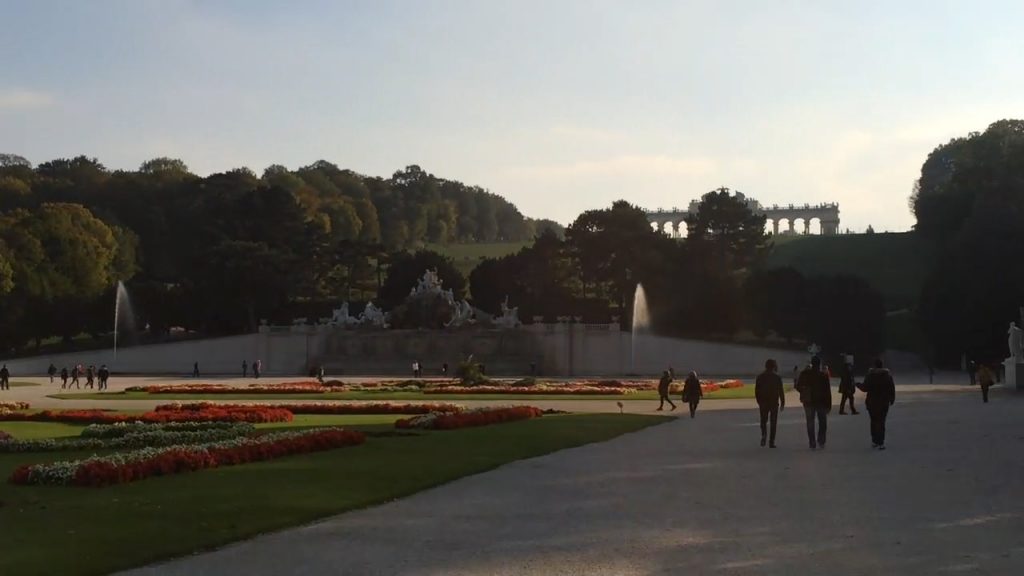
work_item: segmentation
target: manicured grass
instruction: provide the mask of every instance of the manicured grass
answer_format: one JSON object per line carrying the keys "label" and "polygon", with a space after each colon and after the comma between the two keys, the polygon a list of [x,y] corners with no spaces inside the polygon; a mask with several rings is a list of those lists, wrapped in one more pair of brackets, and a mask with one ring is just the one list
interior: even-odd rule
{"label": "manicured grass", "polygon": [[[135,483],[99,489],[60,487],[29,487],[0,484],[0,523],[5,537],[0,538],[0,574],[101,574],[222,545],[269,531],[307,523],[326,516],[395,499],[465,476],[489,470],[506,463],[588,443],[604,440],[668,420],[657,416],[602,414],[559,415],[494,426],[443,432],[430,432],[410,437],[371,438],[362,446],[147,480]],[[0,454],[0,477],[5,478],[20,464],[88,456],[83,453]]]}
{"label": "manicured grass", "polygon": [[[659,399],[656,391],[646,391],[625,395],[562,395],[524,394],[520,395],[506,394],[433,394],[425,395],[419,392],[381,392],[359,391],[350,392],[315,394],[150,394],[142,392],[84,393],[68,393],[51,395],[50,398],[67,399],[121,400],[153,400],[161,402],[184,401],[217,401],[221,402],[242,401],[261,401],[267,403],[286,400],[315,402],[333,400],[384,401],[443,402],[476,400],[483,401],[504,401],[520,403],[528,401],[586,400],[617,401],[647,401]],[[753,386],[747,385],[742,388],[715,392],[705,395],[709,399],[753,398]]]}
{"label": "manicured grass", "polygon": [[83,425],[59,423],[45,422],[0,421],[0,429],[10,434],[18,439],[33,439],[62,437],[79,435]]}

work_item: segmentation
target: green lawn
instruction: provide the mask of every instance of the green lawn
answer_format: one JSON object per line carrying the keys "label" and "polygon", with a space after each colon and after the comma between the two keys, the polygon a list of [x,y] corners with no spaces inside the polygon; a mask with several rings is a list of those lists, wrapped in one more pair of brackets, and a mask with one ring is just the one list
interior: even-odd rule
{"label": "green lawn", "polygon": [[[603,414],[557,415],[501,425],[445,432],[428,432],[417,436],[373,438],[361,446],[258,463],[145,480],[137,483],[98,489],[59,487],[26,487],[0,483],[0,522],[4,536],[0,540],[0,574],[102,574],[225,544],[265,532],[306,523],[330,515],[399,498],[460,477],[489,470],[506,463],[596,441],[604,440],[668,420],[657,416]],[[0,477],[5,478],[20,464],[83,457],[89,453],[0,454]],[[30,423],[19,430],[19,435],[35,435],[30,427],[50,425]],[[308,425],[314,418],[291,425]]]}
{"label": "green lawn", "polygon": [[[646,401],[659,399],[656,391],[647,391],[624,395],[596,395],[464,394],[433,394],[425,395],[419,392],[380,392],[360,391],[352,392],[313,394],[150,394],[143,392],[83,393],[54,394],[49,397],[63,399],[127,400],[188,401],[201,401],[205,400],[226,402],[241,400],[251,401],[258,400],[270,403],[283,400],[305,400],[311,402],[330,400],[387,401],[442,402],[477,400],[521,402],[527,401],[558,400]],[[708,393],[705,397],[709,399],[753,398],[753,386],[748,385],[741,388]]]}
{"label": "green lawn", "polygon": [[38,386],[41,384],[31,382],[23,381],[10,381],[9,383],[11,387],[23,387]]}

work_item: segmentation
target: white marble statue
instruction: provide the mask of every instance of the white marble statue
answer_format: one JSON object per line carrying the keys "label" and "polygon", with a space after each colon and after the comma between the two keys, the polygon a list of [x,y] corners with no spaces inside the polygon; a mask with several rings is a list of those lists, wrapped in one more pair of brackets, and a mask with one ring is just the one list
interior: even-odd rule
{"label": "white marble statue", "polygon": [[366,306],[359,318],[360,324],[381,328],[387,328],[386,316],[383,310],[375,306],[371,300]]}
{"label": "white marble statue", "polygon": [[341,307],[332,311],[332,315],[330,319],[330,324],[335,326],[348,327],[356,325],[361,321],[359,319],[351,316],[349,310],[349,304],[347,301],[342,303]]}
{"label": "white marble statue", "polygon": [[471,324],[474,320],[474,313],[472,307],[466,300],[463,300],[454,304],[454,310],[451,320],[444,325],[447,327],[459,327]]}
{"label": "white marble statue", "polygon": [[1008,347],[1011,359],[1018,363],[1024,361],[1024,336],[1024,331],[1018,327],[1016,322],[1011,322],[1008,329]]}
{"label": "white marble statue", "polygon": [[521,323],[518,317],[518,307],[509,307],[508,302],[508,295],[501,304],[501,315],[494,318],[494,324],[500,328],[515,328],[521,325]]}

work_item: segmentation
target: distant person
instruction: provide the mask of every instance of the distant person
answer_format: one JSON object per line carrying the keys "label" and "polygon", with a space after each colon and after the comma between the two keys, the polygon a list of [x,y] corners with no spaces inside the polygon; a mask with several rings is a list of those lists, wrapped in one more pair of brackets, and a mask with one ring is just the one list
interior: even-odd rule
{"label": "distant person", "polygon": [[317,379],[320,384],[323,384],[325,375],[325,369],[323,365],[318,366],[317,375]]}
{"label": "distant person", "polygon": [[855,415],[859,414],[854,405],[855,385],[853,375],[853,366],[846,364],[842,370],[839,387],[839,391],[841,395],[841,400],[839,412],[840,416],[846,414],[845,407],[846,403],[849,402],[850,410],[851,414]]}
{"label": "distant person", "polygon": [[9,381],[10,373],[5,363],[0,370],[0,390],[9,390],[10,386]]}
{"label": "distant person", "polygon": [[109,370],[105,364],[102,364],[98,371],[99,387],[100,390],[106,390],[110,374]]}
{"label": "distant person", "polygon": [[260,359],[255,359],[252,365],[253,374],[256,379],[259,379],[262,371],[262,364]]}
{"label": "distant person", "polygon": [[63,389],[66,388],[69,375],[68,369],[64,366],[61,370],[60,375],[62,382],[61,388]]}
{"label": "distant person", "polygon": [[980,364],[977,371],[977,380],[980,385],[983,399],[983,403],[988,403],[989,399],[989,390],[995,381],[995,376],[992,370],[985,364]]}
{"label": "distant person", "polygon": [[[778,365],[774,359],[768,359],[765,363],[765,371],[756,378],[755,385],[755,398],[759,408],[761,437],[760,446],[765,447],[767,437],[769,448],[776,448],[776,438],[778,414],[785,406],[785,393],[782,380],[778,373]],[[768,430],[766,428],[770,421],[770,435],[766,434]]]}
{"label": "distant person", "polygon": [[797,383],[800,371],[798,365],[794,365],[792,373],[793,373],[793,379],[794,387]]}
{"label": "distant person", "polygon": [[89,365],[86,369],[86,387],[94,390],[95,376],[95,368],[93,365]]}
{"label": "distant person", "polygon": [[889,370],[885,369],[881,359],[877,359],[873,367],[865,378],[861,388],[866,394],[865,405],[869,413],[873,448],[885,451],[886,420],[889,409],[895,402],[895,387],[893,379]]}
{"label": "distant person", "polygon": [[978,371],[978,367],[976,363],[972,360],[968,360],[966,368],[969,376],[970,384],[972,386],[976,385],[976,375]]}
{"label": "distant person", "polygon": [[[446,362],[442,364],[441,371],[442,376],[448,376],[449,364]],[[531,364],[531,374],[532,372],[532,368],[533,364]]]}
{"label": "distant person", "polygon": [[411,366],[413,378],[418,378],[419,376],[419,365],[418,361],[413,361]]}
{"label": "distant person", "polygon": [[68,387],[70,390],[70,386],[73,385],[78,389],[80,389],[80,384],[79,379],[82,371],[80,365],[76,365],[72,368],[71,375],[71,382]]}
{"label": "distant person", "polygon": [[199,365],[197,361],[195,363],[194,361],[192,376],[194,378],[198,378],[200,375]]}
{"label": "distant person", "polygon": [[682,400],[689,405],[690,418],[694,418],[699,402],[703,395],[699,379],[695,371],[691,371],[685,381],[682,393]]}
{"label": "distant person", "polygon": [[657,411],[662,411],[665,402],[667,401],[671,406],[671,410],[674,411],[677,407],[675,403],[669,398],[669,390],[672,379],[668,370],[663,372],[663,373],[658,385],[658,389],[660,400]]}
{"label": "distant person", "polygon": [[[829,378],[821,369],[821,361],[819,357],[814,356],[809,367],[803,370],[799,375],[796,387],[800,395],[800,400],[804,407],[808,440],[810,449],[824,448],[827,438],[827,418],[832,406],[832,399]],[[815,431],[815,419],[817,419],[817,435]]]}
{"label": "distant person", "polygon": [[242,360],[242,375],[244,379],[247,376],[248,372],[248,364],[246,360]]}
{"label": "distant person", "polygon": [[49,375],[50,383],[54,383],[54,379],[57,373],[57,369],[55,365],[51,363],[48,368],[47,373]]}

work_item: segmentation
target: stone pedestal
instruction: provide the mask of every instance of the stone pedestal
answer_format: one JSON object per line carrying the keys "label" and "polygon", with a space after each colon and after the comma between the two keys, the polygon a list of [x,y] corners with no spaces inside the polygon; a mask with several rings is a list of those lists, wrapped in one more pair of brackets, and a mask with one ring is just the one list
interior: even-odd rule
{"label": "stone pedestal", "polygon": [[1024,391],[1024,362],[1019,362],[1012,358],[1008,358],[1003,362],[1005,369],[1005,383],[1008,388]]}

